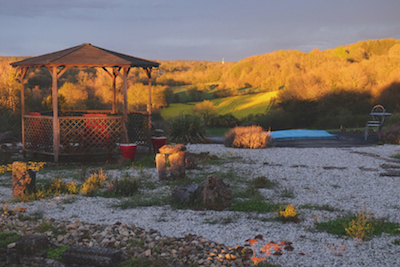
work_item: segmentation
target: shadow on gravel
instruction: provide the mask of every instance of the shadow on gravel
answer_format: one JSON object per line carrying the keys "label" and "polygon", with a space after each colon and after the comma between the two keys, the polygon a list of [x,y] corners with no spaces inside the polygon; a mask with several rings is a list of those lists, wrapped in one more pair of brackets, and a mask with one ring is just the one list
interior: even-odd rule
{"label": "shadow on gravel", "polygon": [[[364,133],[343,133],[331,132],[340,138],[336,139],[313,139],[291,140],[283,140],[275,141],[275,147],[296,147],[301,148],[324,147],[355,147],[370,146],[377,145],[379,141],[377,134],[370,134],[367,140],[364,140]],[[213,143],[219,144],[223,144],[224,138],[223,136],[219,136],[215,137],[207,137]]]}

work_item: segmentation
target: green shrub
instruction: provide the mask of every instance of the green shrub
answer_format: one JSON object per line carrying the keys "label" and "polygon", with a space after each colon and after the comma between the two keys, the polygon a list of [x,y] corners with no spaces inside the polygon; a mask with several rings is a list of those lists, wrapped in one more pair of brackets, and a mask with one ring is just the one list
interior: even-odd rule
{"label": "green shrub", "polygon": [[381,138],[385,143],[392,144],[400,144],[400,123],[399,123],[388,126],[384,129],[381,134]]}
{"label": "green shrub", "polygon": [[80,192],[84,195],[90,195],[94,193],[97,190],[104,185],[104,183],[107,179],[107,175],[103,173],[103,171],[101,168],[98,174],[96,173],[90,176],[82,185],[80,189]]}
{"label": "green shrub", "polygon": [[206,128],[203,122],[200,117],[184,114],[182,114],[169,120],[170,127],[168,133],[168,138],[171,142],[184,143],[184,144],[189,143],[200,143],[205,141],[206,137]]}
{"label": "green shrub", "polygon": [[367,240],[369,237],[374,231],[374,225],[371,213],[366,213],[364,208],[363,207],[362,211],[355,215],[357,217],[351,221],[348,225],[344,225],[347,235],[358,240]]}
{"label": "green shrub", "polygon": [[263,148],[267,146],[272,146],[272,139],[269,132],[264,131],[261,126],[250,126],[248,127],[236,127],[232,129],[225,135],[225,139],[224,143],[226,147],[247,148],[255,149],[258,148]]}
{"label": "green shrub", "polygon": [[[376,220],[372,217],[368,217],[368,221],[362,213],[357,217],[354,215],[341,218],[325,222],[319,222],[315,223],[316,230],[325,231],[329,233],[337,235],[340,237],[345,236],[349,236],[359,238],[363,240],[366,240],[372,236],[379,236],[383,233],[387,233],[393,236],[400,235],[400,224],[398,223],[389,222],[382,220]],[[364,218],[360,217],[364,216]]]}
{"label": "green shrub", "polygon": [[119,179],[116,177],[112,182],[109,187],[109,189],[113,195],[122,196],[131,196],[138,192],[139,190],[139,179],[130,177]]}
{"label": "green shrub", "polygon": [[7,232],[3,233],[0,233],[0,247],[7,247],[7,245],[12,243],[16,242],[16,241],[19,237],[20,236],[15,233],[11,232]]}

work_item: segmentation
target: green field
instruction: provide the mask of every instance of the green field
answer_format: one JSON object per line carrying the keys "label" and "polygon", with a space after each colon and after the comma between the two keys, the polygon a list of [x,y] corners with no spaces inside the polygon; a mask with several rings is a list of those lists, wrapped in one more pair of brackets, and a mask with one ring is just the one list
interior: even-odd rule
{"label": "green field", "polygon": [[[277,91],[273,92],[266,92],[255,94],[236,96],[231,97],[214,99],[209,101],[213,102],[219,115],[231,114],[236,117],[240,119],[249,115],[252,114],[266,113],[270,105],[271,100],[275,98],[277,94]],[[193,114],[193,109],[196,103],[200,102],[189,102],[187,103],[172,103],[166,108],[161,111],[161,114],[164,119],[168,119],[177,116],[182,113]]]}

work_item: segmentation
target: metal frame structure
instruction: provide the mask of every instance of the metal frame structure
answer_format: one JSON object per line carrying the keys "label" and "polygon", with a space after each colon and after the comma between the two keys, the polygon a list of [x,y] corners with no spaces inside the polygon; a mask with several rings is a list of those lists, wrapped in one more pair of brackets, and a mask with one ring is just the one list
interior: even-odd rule
{"label": "metal frame structure", "polygon": [[[149,100],[147,108],[148,122],[147,121],[148,138],[150,138],[151,123],[150,119],[151,111],[151,74],[152,68],[157,68],[160,64],[155,62],[119,53],[94,46],[88,43],[80,45],[63,50],[11,63],[13,67],[20,68],[19,76],[21,88],[22,139],[24,152],[31,151],[53,155],[56,163],[59,159],[59,155],[85,154],[94,152],[97,148],[105,147],[108,153],[115,150],[116,142],[129,142],[127,126],[128,121],[127,98],[127,77],[131,68],[136,67],[143,68],[148,78],[148,86]],[[113,99],[111,116],[103,117],[93,117],[59,116],[58,103],[58,80],[69,67],[96,67],[104,69],[113,80]],[[52,116],[37,116],[25,114],[25,105],[24,86],[28,79],[25,78],[28,68],[47,67],[52,77],[52,89],[53,109]],[[116,77],[122,78],[123,82],[124,101],[123,106],[123,116],[117,116],[116,93]],[[96,127],[87,126],[92,121]],[[99,125],[105,129],[102,133]],[[87,133],[91,127],[93,133]],[[48,143],[52,138],[52,146]],[[91,145],[88,140],[93,141]]]}

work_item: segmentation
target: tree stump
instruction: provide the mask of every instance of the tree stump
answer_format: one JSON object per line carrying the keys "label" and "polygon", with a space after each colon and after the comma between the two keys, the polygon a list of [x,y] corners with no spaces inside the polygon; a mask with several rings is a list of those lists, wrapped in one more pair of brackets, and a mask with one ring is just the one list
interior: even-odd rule
{"label": "tree stump", "polygon": [[186,147],[180,144],[176,145],[165,145],[159,149],[159,153],[156,156],[156,165],[158,172],[160,180],[164,180],[168,178],[168,172],[171,178],[175,179],[176,178],[180,179],[185,176],[186,152],[185,153]]}
{"label": "tree stump", "polygon": [[27,166],[26,163],[17,161],[12,163],[12,174],[13,182],[12,180],[13,192],[13,197],[16,198],[21,198],[26,194],[34,193],[36,188],[35,186],[36,178],[36,174],[35,170],[27,170]]}

